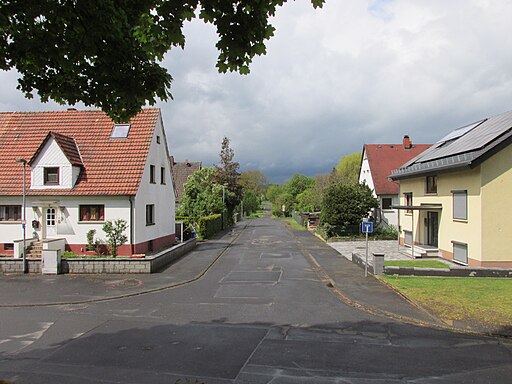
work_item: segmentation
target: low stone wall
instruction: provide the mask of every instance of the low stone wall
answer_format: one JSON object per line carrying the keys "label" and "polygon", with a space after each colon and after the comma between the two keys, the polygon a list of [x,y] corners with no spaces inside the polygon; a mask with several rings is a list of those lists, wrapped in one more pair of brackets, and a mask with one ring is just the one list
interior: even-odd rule
{"label": "low stone wall", "polygon": [[[421,268],[386,266],[384,268],[384,274],[388,275],[411,276],[422,276],[445,277],[489,277],[512,278],[512,269],[491,268],[475,267],[465,267],[435,268]],[[365,267],[365,256],[357,253],[352,253],[352,262],[364,269]],[[368,267],[368,272],[374,274],[374,269],[371,263]],[[369,255],[369,259],[373,257]]]}
{"label": "low stone wall", "polygon": [[[366,256],[365,255],[361,255],[357,253],[352,253],[352,262],[356,264],[362,268],[363,269],[365,269],[365,260]],[[373,265],[369,263],[368,268],[368,272],[372,274],[374,274],[374,270]],[[371,257],[373,257],[369,255],[368,257],[369,261]]]}
{"label": "low stone wall", "polygon": [[[82,274],[131,274],[152,273],[156,272],[165,266],[175,261],[191,250],[196,247],[196,239],[190,239],[171,248],[154,255],[142,258],[87,258],[65,259],[61,260],[61,273]],[[0,258],[0,273],[23,273],[23,260],[15,258]],[[41,259],[27,259],[28,273],[41,273]]]}
{"label": "low stone wall", "polygon": [[[6,258],[2,257],[0,260],[0,273],[8,274],[11,273],[15,274],[19,274],[23,273],[23,258]],[[41,273],[41,259],[26,259],[27,263],[27,273]]]}

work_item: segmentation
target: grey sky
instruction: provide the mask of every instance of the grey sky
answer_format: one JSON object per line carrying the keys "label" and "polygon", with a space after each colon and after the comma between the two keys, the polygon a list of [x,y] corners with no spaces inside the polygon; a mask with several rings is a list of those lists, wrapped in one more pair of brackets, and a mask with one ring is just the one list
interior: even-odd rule
{"label": "grey sky", "polygon": [[[479,119],[512,109],[512,51],[507,46],[512,16],[512,2],[505,0],[375,0],[327,0],[323,9],[314,10],[308,0],[295,0],[279,9],[273,23],[277,29],[275,37],[269,41],[267,55],[255,59],[249,76],[216,73],[215,29],[196,20],[186,26],[186,50],[175,50],[167,55],[164,63],[174,78],[172,90],[175,100],[161,104],[170,150],[178,160],[202,161],[205,166],[217,163],[222,137],[228,136],[242,169],[260,169],[274,181],[282,181],[296,172],[311,175],[328,172],[343,155],[359,151],[364,143],[398,143],[406,133],[417,143],[431,143],[453,129]],[[15,73],[0,72],[0,110],[19,110],[63,109],[56,104],[25,100],[16,89]]]}

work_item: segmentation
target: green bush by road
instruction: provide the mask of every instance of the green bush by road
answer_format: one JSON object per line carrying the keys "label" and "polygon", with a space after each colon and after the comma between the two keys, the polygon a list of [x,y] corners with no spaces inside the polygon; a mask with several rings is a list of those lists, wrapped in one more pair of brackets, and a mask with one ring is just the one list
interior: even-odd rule
{"label": "green bush by road", "polygon": [[512,279],[486,278],[449,278],[427,277],[383,276],[383,280],[405,294],[411,299],[428,309],[442,319],[450,321],[459,320],[497,326],[512,327]]}

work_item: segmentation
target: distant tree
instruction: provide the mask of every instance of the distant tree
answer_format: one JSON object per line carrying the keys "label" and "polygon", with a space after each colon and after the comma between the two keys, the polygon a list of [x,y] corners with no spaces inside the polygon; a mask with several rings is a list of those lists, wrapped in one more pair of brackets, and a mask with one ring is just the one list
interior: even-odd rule
{"label": "distant tree", "polygon": [[361,153],[354,153],[341,158],[336,168],[336,175],[337,181],[347,184],[353,184],[358,183],[359,179],[360,166],[361,162]]}
{"label": "distant tree", "polygon": [[[153,106],[158,99],[165,100],[171,98],[170,89],[172,77],[161,64],[165,54],[173,47],[185,47],[184,22],[197,18],[214,25],[219,40],[216,44],[219,54],[217,65],[219,72],[238,71],[242,74],[249,74],[249,66],[255,56],[266,54],[265,42],[273,36],[275,28],[268,21],[287,0],[230,1],[222,0],[76,0],[72,1],[52,0],[28,1],[0,1],[0,69],[7,70],[15,68],[20,75],[18,88],[30,99],[35,89],[43,101],[52,99],[61,104],[74,104],[80,101],[86,105],[99,107],[115,120],[126,122],[148,103]],[[325,0],[310,0],[314,7],[321,7]]]}
{"label": "distant tree", "polygon": [[[297,211],[302,212],[313,212],[317,210],[315,203],[316,202],[315,189],[314,187],[308,189],[297,195],[295,207]],[[318,204],[318,209],[320,206]]]}
{"label": "distant tree", "polygon": [[225,195],[224,187],[216,183],[216,178],[217,174],[215,169],[211,167],[205,167],[196,171],[189,176],[184,186],[184,192],[182,200],[176,214],[182,216],[191,216],[196,217],[207,216],[216,213],[222,213],[224,208],[223,199],[223,194]]}
{"label": "distant tree", "polygon": [[124,232],[127,228],[127,222],[122,219],[117,219],[114,221],[110,220],[106,221],[102,228],[106,235],[107,243],[109,246],[110,253],[112,257],[116,257],[118,247],[126,243],[128,239]]}
{"label": "distant tree", "polygon": [[251,190],[247,190],[249,191],[244,192],[243,199],[243,209],[245,213],[250,214],[259,210],[260,208],[260,199],[258,195],[253,191]]}
{"label": "distant tree", "polygon": [[279,196],[283,193],[284,193],[284,187],[278,184],[270,184],[268,187],[265,195],[267,200],[274,204],[275,203],[276,203]]}
{"label": "distant tree", "polygon": [[[289,216],[293,210],[296,202],[296,200],[290,193],[284,192],[278,196],[275,203],[272,204],[272,213],[276,216]],[[284,211],[282,210],[284,206]]]}
{"label": "distant tree", "polygon": [[284,190],[295,198],[301,193],[307,189],[313,186],[315,182],[313,178],[300,174],[294,174],[289,180],[288,179],[284,185]]}
{"label": "distant tree", "polygon": [[241,172],[239,181],[244,191],[254,191],[257,195],[261,195],[265,192],[268,185],[268,178],[264,173],[259,170],[249,170]]}
{"label": "distant tree", "polygon": [[236,208],[240,203],[242,198],[242,187],[239,182],[240,176],[238,170],[240,166],[238,162],[233,161],[234,157],[234,150],[230,146],[230,138],[224,137],[221,148],[220,157],[220,163],[215,166],[216,172],[215,182],[227,188],[224,198],[229,218]]}
{"label": "distant tree", "polygon": [[378,206],[378,200],[373,196],[370,188],[364,184],[345,184],[341,182],[333,184],[326,188],[324,196],[320,218],[320,225],[327,224],[334,226],[339,226],[358,225],[363,217],[365,217],[371,209]]}

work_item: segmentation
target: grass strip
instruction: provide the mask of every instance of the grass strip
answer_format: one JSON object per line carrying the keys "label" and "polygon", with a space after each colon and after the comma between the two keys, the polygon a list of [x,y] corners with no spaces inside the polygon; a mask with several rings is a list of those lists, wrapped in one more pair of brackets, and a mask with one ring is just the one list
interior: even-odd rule
{"label": "grass strip", "polygon": [[429,268],[438,268],[449,269],[449,265],[440,261],[436,260],[389,260],[384,262],[385,266],[408,267]]}
{"label": "grass strip", "polygon": [[382,276],[382,279],[414,301],[427,308],[443,320],[454,321],[458,320],[470,322],[476,322],[487,325],[508,327],[512,326],[512,279],[502,278],[451,278],[396,276]]}

